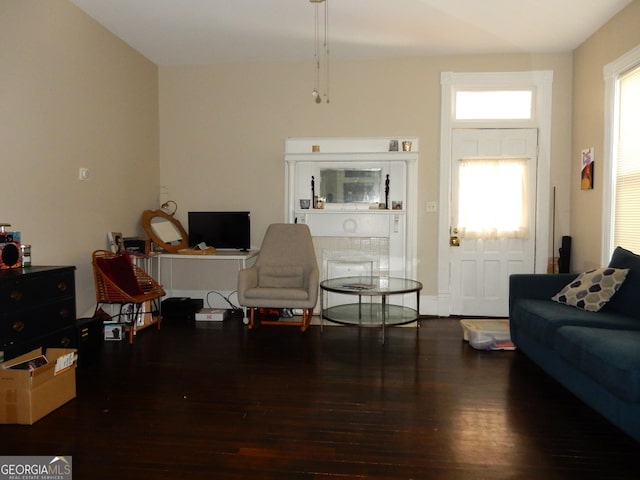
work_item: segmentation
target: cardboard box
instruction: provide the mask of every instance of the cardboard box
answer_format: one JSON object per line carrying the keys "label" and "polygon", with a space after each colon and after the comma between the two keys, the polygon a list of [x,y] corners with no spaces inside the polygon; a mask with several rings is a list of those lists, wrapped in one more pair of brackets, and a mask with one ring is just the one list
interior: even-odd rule
{"label": "cardboard box", "polygon": [[76,397],[76,378],[75,374],[77,354],[76,349],[49,348],[44,353],[49,363],[30,369],[6,369],[5,367],[30,360],[44,354],[42,349],[37,349],[28,353],[4,362],[0,364],[0,423],[7,424],[18,424],[31,425],[54,410]]}

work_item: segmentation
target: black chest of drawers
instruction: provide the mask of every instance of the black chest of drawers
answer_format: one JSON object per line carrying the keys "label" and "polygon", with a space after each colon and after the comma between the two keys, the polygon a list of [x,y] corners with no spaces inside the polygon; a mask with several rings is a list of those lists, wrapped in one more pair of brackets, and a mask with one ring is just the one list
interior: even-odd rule
{"label": "black chest of drawers", "polygon": [[77,343],[75,324],[76,320],[75,301],[75,267],[59,267],[38,266],[15,269],[0,270],[0,351],[3,351],[6,360],[40,347],[64,347],[75,348]]}

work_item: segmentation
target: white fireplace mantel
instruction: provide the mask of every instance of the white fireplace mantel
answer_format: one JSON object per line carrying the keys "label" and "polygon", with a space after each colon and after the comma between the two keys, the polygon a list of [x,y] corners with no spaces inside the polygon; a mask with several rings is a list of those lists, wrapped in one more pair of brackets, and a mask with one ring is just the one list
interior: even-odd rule
{"label": "white fireplace mantel", "polygon": [[[285,145],[285,217],[287,222],[307,223],[316,243],[321,244],[322,238],[345,239],[341,244],[349,243],[349,248],[355,250],[361,245],[388,244],[387,258],[380,258],[375,271],[382,271],[390,276],[415,278],[417,261],[417,197],[418,139],[414,137],[377,137],[369,138],[288,138]],[[312,205],[311,182],[313,175],[317,193],[320,189],[320,169],[325,168],[363,168],[382,168],[384,179],[388,175],[390,180],[389,197],[389,209],[373,209],[368,205],[349,203],[325,204],[323,209],[302,209],[299,200],[311,200]],[[370,252],[353,251],[354,258],[370,255]],[[411,142],[410,150],[403,151],[403,142]],[[389,151],[393,140],[398,146],[398,151]],[[338,256],[344,257],[345,251],[341,249]],[[391,209],[392,202],[396,203],[396,209]]]}

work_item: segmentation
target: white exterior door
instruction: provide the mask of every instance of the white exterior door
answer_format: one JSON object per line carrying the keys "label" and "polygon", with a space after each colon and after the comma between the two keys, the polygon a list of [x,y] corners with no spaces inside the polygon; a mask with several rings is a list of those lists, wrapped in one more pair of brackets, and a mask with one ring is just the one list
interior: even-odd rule
{"label": "white exterior door", "polygon": [[[510,275],[516,273],[533,273],[535,262],[535,237],[537,146],[538,142],[537,129],[461,129],[453,131],[451,153],[450,293],[450,310],[453,315],[508,317],[508,280]],[[522,210],[522,225],[510,225],[510,221],[519,215]],[[498,224],[483,226],[485,213],[492,213],[486,221]],[[496,180],[504,174],[504,179]],[[522,208],[517,206],[522,202]]]}

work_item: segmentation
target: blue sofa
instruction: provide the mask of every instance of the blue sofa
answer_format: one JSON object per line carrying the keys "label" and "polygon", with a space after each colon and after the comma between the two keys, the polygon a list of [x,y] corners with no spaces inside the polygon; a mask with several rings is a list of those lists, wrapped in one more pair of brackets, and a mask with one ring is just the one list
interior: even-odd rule
{"label": "blue sofa", "polygon": [[582,310],[550,299],[577,276],[573,274],[519,274],[510,276],[509,309],[511,337],[516,346],[527,356],[574,394],[640,443],[640,256],[619,247],[614,252],[609,267],[630,269],[623,283],[607,304],[597,312]]}

